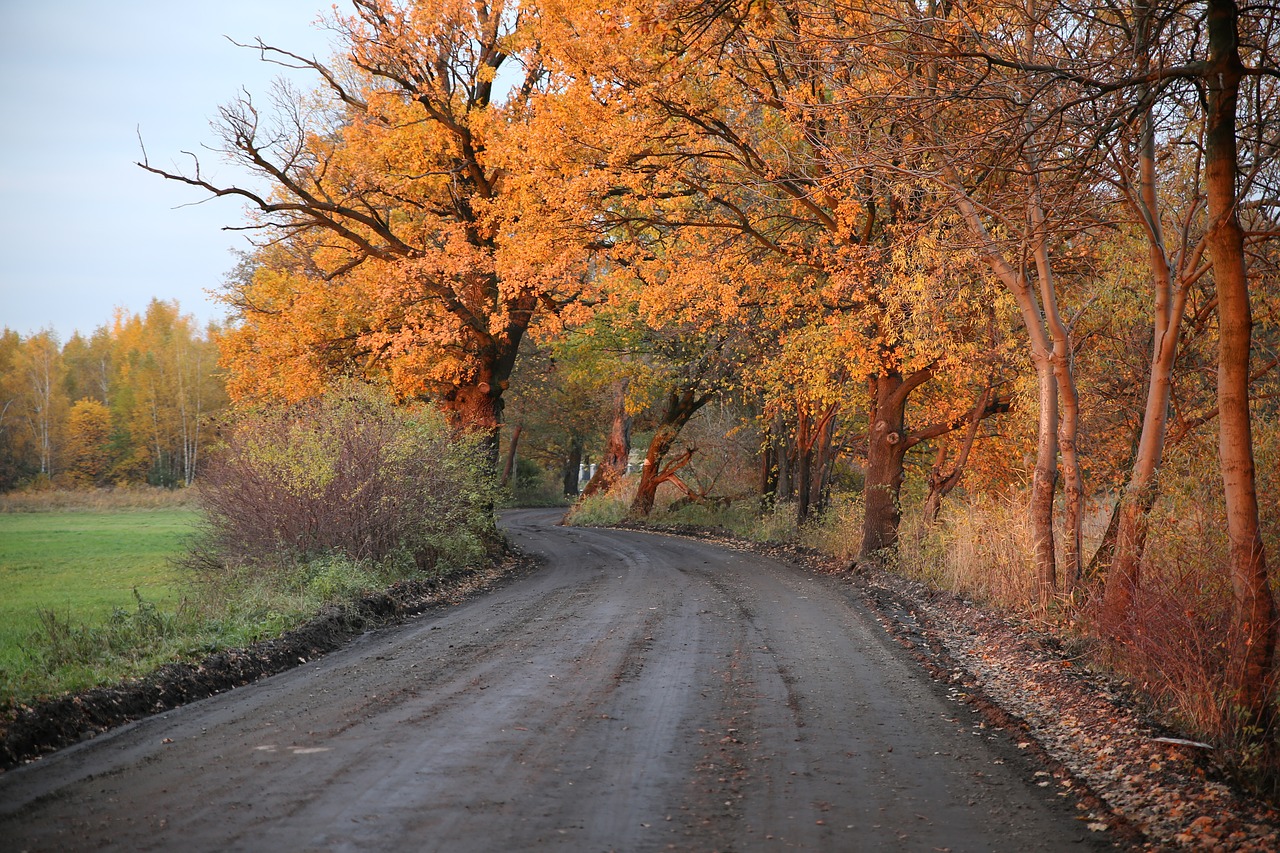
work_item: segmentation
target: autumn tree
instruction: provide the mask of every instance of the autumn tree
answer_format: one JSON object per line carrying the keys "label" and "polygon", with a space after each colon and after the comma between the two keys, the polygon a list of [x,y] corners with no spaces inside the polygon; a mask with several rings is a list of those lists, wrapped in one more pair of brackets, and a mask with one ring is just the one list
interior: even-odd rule
{"label": "autumn tree", "polygon": [[66,472],[71,483],[77,486],[100,486],[106,484],[112,465],[112,449],[111,445],[112,429],[111,413],[108,407],[99,401],[84,397],[70,408],[64,433],[64,455]]}
{"label": "autumn tree", "polygon": [[[7,488],[41,475],[58,485],[92,486],[149,481],[165,485],[191,484],[197,476],[208,434],[208,417],[227,402],[216,362],[215,328],[199,330],[191,316],[182,314],[177,303],[153,300],[145,313],[136,315],[118,308],[113,322],[100,326],[89,338],[75,332],[64,347],[47,331],[25,338],[6,329],[0,340],[0,486]],[[82,394],[72,406],[73,394]]]}
{"label": "autumn tree", "polygon": [[[847,357],[849,341],[832,326],[839,322],[830,318],[814,318],[808,326],[787,329],[762,349],[747,371],[746,385],[759,392],[764,439],[761,493],[770,500],[795,501],[797,523],[806,522],[812,512],[822,510],[828,481],[836,456],[835,437],[842,420],[852,421],[862,407],[850,401],[858,398],[862,378]],[[793,381],[797,375],[806,377],[803,383]]]}
{"label": "autumn tree", "polygon": [[842,154],[867,133],[890,132],[895,118],[872,110],[841,118],[815,109],[837,101],[843,53],[831,30],[843,26],[838,17],[800,14],[802,4],[672,4],[660,14],[646,4],[617,4],[603,11],[550,1],[542,6],[541,33],[547,54],[563,65],[571,82],[542,108],[563,131],[541,168],[565,181],[567,199],[584,207],[580,219],[617,263],[665,262],[672,271],[652,285],[678,299],[699,299],[712,316],[736,310],[753,328],[804,325],[812,315],[853,311],[871,325],[860,336],[870,369],[873,436],[868,442],[868,520],[864,542],[865,559],[893,546],[897,525],[902,456],[892,446],[901,433],[890,426],[901,420],[911,394],[936,375],[933,359],[911,349],[916,339],[896,333],[902,322],[887,259],[893,239],[934,218],[934,201],[918,191],[896,192]]}
{"label": "autumn tree", "polygon": [[16,331],[6,328],[0,334],[0,489],[10,488],[20,480],[25,472],[20,433],[21,383],[16,368],[22,345],[22,337]]}
{"label": "autumn tree", "polygon": [[314,94],[299,94],[281,85],[268,115],[247,95],[219,111],[224,153],[267,181],[271,191],[214,183],[196,165],[188,172],[167,171],[143,161],[142,168],[214,194],[245,199],[256,215],[247,227],[264,236],[261,266],[247,281],[232,283],[228,297],[239,313],[238,327],[228,335],[227,360],[233,372],[270,370],[280,339],[291,342],[296,360],[324,359],[328,351],[339,350],[346,369],[383,371],[402,396],[430,395],[462,426],[494,431],[520,343],[538,312],[554,312],[576,299],[582,287],[582,258],[574,243],[538,240],[534,217],[512,185],[520,157],[506,150],[508,129],[522,123],[549,79],[533,41],[525,37],[528,10],[511,1],[420,0],[402,5],[386,0],[354,0],[352,15],[335,15],[329,22],[343,49],[332,65],[259,42],[263,60],[313,73],[321,85]]}
{"label": "autumn tree", "polygon": [[65,370],[57,337],[51,330],[45,330],[27,338],[18,352],[13,367],[16,376],[18,393],[16,401],[17,413],[25,432],[25,439],[34,454],[36,473],[50,479],[57,473],[60,432],[68,403],[62,386]]}
{"label": "autumn tree", "polygon": [[698,298],[683,292],[673,280],[687,269],[678,241],[661,245],[650,241],[651,255],[601,274],[609,302],[597,308],[591,321],[575,330],[557,348],[575,361],[577,369],[592,372],[608,413],[606,436],[595,474],[584,490],[584,496],[611,490],[628,470],[633,429],[650,434],[629,514],[633,518],[646,518],[654,508],[659,488],[666,482],[684,487],[680,473],[693,459],[697,447],[687,446],[677,451],[676,444],[685,426],[738,375],[739,359],[747,334],[742,322],[723,317],[717,323],[695,306]]}
{"label": "autumn tree", "polygon": [[1209,94],[1205,106],[1207,212],[1210,220],[1209,245],[1218,297],[1219,341],[1218,386],[1219,454],[1226,500],[1230,574],[1234,596],[1231,682],[1248,723],[1266,723],[1271,716],[1269,687],[1276,637],[1275,608],[1260,529],[1250,406],[1250,374],[1252,319],[1244,230],[1239,213],[1240,160],[1237,144],[1237,116],[1241,85],[1247,70],[1241,59],[1239,9],[1234,0],[1207,0],[1208,42],[1202,76]]}
{"label": "autumn tree", "polygon": [[[1115,160],[1117,183],[1145,236],[1152,284],[1153,344],[1142,431],[1123,510],[1103,621],[1114,629],[1132,600],[1167,423],[1169,389],[1188,286],[1211,272],[1218,329],[1217,420],[1230,549],[1228,564],[1234,594],[1230,676],[1237,701],[1249,723],[1263,722],[1269,712],[1268,683],[1275,641],[1274,606],[1259,525],[1250,400],[1252,337],[1251,285],[1247,259],[1251,240],[1275,236],[1275,199],[1265,188],[1274,180],[1275,128],[1262,118],[1275,108],[1274,7],[1241,8],[1232,0],[1210,0],[1203,7],[1136,1],[1131,10],[1101,11],[1065,3],[1050,6],[1050,14],[1071,25],[1061,52],[1043,57],[1000,56],[993,49],[974,52],[986,63],[1042,79],[1070,104],[1084,104],[1093,110],[1093,131],[1083,138],[1133,153]],[[1157,140],[1189,139],[1195,156],[1193,173],[1202,188],[1204,205],[1194,194],[1172,242],[1166,235],[1162,201],[1157,181]],[[1102,31],[1109,38],[1076,43]],[[1251,236],[1246,220],[1260,225]],[[1257,64],[1246,67],[1244,53]]]}
{"label": "autumn tree", "polygon": [[1046,42],[1053,43],[1058,18],[1037,4],[1009,4],[973,9],[930,3],[920,8],[905,3],[883,26],[901,28],[902,36],[873,51],[876,59],[895,70],[903,88],[901,119],[911,127],[895,137],[879,161],[893,171],[892,162],[906,163],[913,179],[935,182],[940,192],[949,196],[969,229],[970,241],[1014,303],[1025,334],[1026,354],[1037,376],[1037,447],[1029,504],[1041,607],[1047,607],[1057,589],[1058,571],[1054,529],[1054,501],[1060,461],[1064,494],[1064,564],[1069,586],[1080,577],[1084,489],[1078,451],[1079,397],[1073,372],[1070,318],[1064,313],[1060,253],[1064,239],[1093,223],[1090,207],[1062,166],[1065,162],[1088,168],[1089,152],[1066,122],[1063,102],[1025,71],[1037,62]]}
{"label": "autumn tree", "polygon": [[676,442],[685,426],[720,390],[726,376],[725,339],[718,337],[676,335],[660,340],[654,350],[667,364],[658,370],[659,382],[653,386],[656,393],[652,411],[652,436],[646,450],[635,495],[627,514],[632,518],[646,518],[654,508],[659,487],[668,482],[681,482],[679,472],[692,461],[697,449],[690,445],[672,457]]}
{"label": "autumn tree", "polygon": [[62,356],[66,366],[65,386],[68,398],[73,400],[92,399],[109,406],[112,387],[115,378],[114,349],[110,324],[103,324],[87,337],[78,332],[74,333],[63,348]]}

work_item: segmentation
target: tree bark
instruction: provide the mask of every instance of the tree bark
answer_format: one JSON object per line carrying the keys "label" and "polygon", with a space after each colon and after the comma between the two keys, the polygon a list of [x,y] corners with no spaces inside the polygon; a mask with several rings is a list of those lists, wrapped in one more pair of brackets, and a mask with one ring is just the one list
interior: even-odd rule
{"label": "tree bark", "polygon": [[797,451],[797,480],[796,491],[797,497],[796,516],[798,524],[803,524],[809,519],[812,491],[813,444],[812,421],[804,407],[800,406],[798,412],[796,437]]}
{"label": "tree bark", "polygon": [[509,443],[501,481],[502,486],[506,486],[510,484],[515,468],[519,440],[523,430],[523,424],[519,423],[514,428]]}
{"label": "tree bark", "polygon": [[1208,238],[1218,296],[1219,335],[1218,396],[1219,412],[1219,453],[1226,505],[1230,576],[1234,593],[1229,676],[1235,699],[1246,726],[1264,726],[1271,716],[1269,681],[1275,642],[1275,611],[1260,531],[1249,404],[1250,360],[1252,323],[1243,232],[1237,213],[1238,153],[1236,135],[1236,114],[1240,80],[1244,71],[1239,54],[1237,8],[1234,0],[1208,0],[1209,66],[1205,79],[1208,90],[1205,177],[1211,226]]}
{"label": "tree bark", "polygon": [[533,316],[532,308],[512,312],[512,317],[503,334],[486,336],[473,357],[473,370],[468,380],[454,385],[439,396],[438,403],[455,429],[482,435],[483,450],[489,470],[494,477],[498,476],[499,443],[498,431],[501,424],[504,405],[503,395],[509,384],[510,377],[515,365],[521,341]]}
{"label": "tree bark", "polygon": [[595,473],[583,491],[583,497],[599,493],[608,493],[613,487],[626,473],[630,457],[632,418],[627,412],[626,405],[627,379],[613,382],[612,416],[611,425],[604,453]]}
{"label": "tree bark", "polygon": [[904,474],[903,462],[907,449],[914,444],[905,433],[905,410],[910,393],[933,377],[933,369],[932,365],[905,377],[898,369],[887,369],[870,380],[871,416],[867,439],[868,452],[864,496],[863,540],[856,562],[861,565],[880,563],[896,546],[901,513],[900,495]]}
{"label": "tree bark", "polygon": [[835,416],[839,406],[832,406],[820,423],[815,442],[815,456],[817,475],[812,481],[811,512],[820,515],[825,512],[829,504],[830,484],[833,472],[835,454],[833,448],[837,420]]}
{"label": "tree bark", "polygon": [[776,492],[777,498],[785,502],[792,499],[794,491],[793,478],[794,444],[791,440],[791,431],[780,413],[775,419],[775,428],[776,454],[778,470]]}
{"label": "tree bark", "polygon": [[571,440],[563,471],[563,479],[564,495],[569,496],[577,496],[579,492],[579,478],[582,459],[583,442],[581,438],[575,436]]}
{"label": "tree bark", "polygon": [[[471,384],[454,386],[440,400],[441,407],[455,429],[475,433],[481,436],[482,451],[491,476],[497,476],[499,452],[498,433],[503,405],[501,386],[483,378]],[[482,375],[492,377],[491,371],[483,371]]]}
{"label": "tree bark", "polygon": [[929,492],[926,499],[923,512],[926,519],[930,524],[935,523],[940,512],[941,502],[960,482],[971,450],[975,442],[979,425],[993,402],[994,390],[989,387],[984,390],[970,416],[967,429],[955,464],[949,473],[943,474],[946,457],[946,442],[940,442],[937,458],[929,476]]}
{"label": "tree bark", "polygon": [[692,389],[672,389],[659,425],[650,443],[643,466],[636,494],[627,516],[633,519],[646,519],[655,505],[658,487],[688,463],[693,451],[688,451],[664,466],[664,461],[681,430],[699,409],[711,399],[711,393],[701,394]]}
{"label": "tree bark", "polygon": [[1057,474],[1056,460],[1057,452],[1057,383],[1049,358],[1033,356],[1038,381],[1038,428],[1036,461],[1033,475],[1028,513],[1033,539],[1033,555],[1037,584],[1037,600],[1042,610],[1047,609],[1056,591],[1056,558],[1054,537],[1053,506]]}

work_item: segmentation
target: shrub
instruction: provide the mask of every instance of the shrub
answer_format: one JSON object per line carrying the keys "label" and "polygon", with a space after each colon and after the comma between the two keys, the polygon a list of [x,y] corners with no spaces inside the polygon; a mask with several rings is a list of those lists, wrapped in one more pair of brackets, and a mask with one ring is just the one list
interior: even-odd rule
{"label": "shrub", "polygon": [[438,412],[426,406],[396,407],[374,388],[350,383],[324,397],[285,406],[265,406],[238,413],[222,430],[224,444],[209,465],[200,488],[200,505],[204,512],[202,532],[191,562],[204,570],[279,573],[286,584],[289,572],[312,561],[341,557],[353,563],[394,568],[397,575],[446,571],[478,563],[498,541],[492,510],[495,496],[481,441],[452,432]]}
{"label": "shrub", "polygon": [[[1249,753],[1263,740],[1248,725],[1234,699],[1230,673],[1233,590],[1226,570],[1229,542],[1225,522],[1225,503],[1210,441],[1206,446],[1174,447],[1162,472],[1161,493],[1151,512],[1151,532],[1143,561],[1141,582],[1121,642],[1107,646],[1105,662],[1140,689],[1157,709],[1179,726],[1221,748],[1224,759],[1243,775],[1275,773],[1277,732],[1267,733],[1276,752],[1267,757],[1271,764]],[[1264,502],[1261,508],[1264,541],[1271,555],[1275,553],[1274,527],[1269,534],[1266,521],[1274,510]],[[1259,481],[1265,485],[1274,474],[1273,458],[1259,452]],[[1273,664],[1272,685],[1280,676],[1280,664]],[[1269,447],[1265,437],[1259,448]]]}

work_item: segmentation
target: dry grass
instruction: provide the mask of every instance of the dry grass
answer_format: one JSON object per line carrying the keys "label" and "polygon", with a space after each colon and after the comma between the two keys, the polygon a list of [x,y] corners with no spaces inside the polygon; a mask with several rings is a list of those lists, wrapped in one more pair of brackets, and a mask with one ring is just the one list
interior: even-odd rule
{"label": "dry grass", "polygon": [[[798,541],[802,545],[836,557],[841,562],[847,564],[857,556],[861,548],[864,508],[861,495],[846,496],[839,495],[833,497],[831,505],[820,518],[807,523],[799,530]],[[795,507],[790,505],[785,508],[794,514]]]}
{"label": "dry grass", "polygon": [[21,490],[0,494],[0,513],[21,513],[75,511],[120,511],[142,509],[180,509],[195,508],[196,497],[194,489],[168,489],[146,486],[74,490],[62,489]]}
{"label": "dry grass", "polygon": [[945,507],[937,523],[930,525],[917,515],[904,519],[900,533],[899,560],[904,573],[966,597],[1012,611],[1030,613],[1036,599],[1035,571],[1031,558],[1032,538],[1024,502],[1009,498],[982,498],[966,503],[953,502]]}
{"label": "dry grass", "polygon": [[624,519],[634,497],[638,483],[638,476],[631,475],[620,479],[609,492],[580,498],[569,509],[565,517],[566,523],[584,526],[607,526],[616,524]]}
{"label": "dry grass", "polygon": [[1212,491],[1199,492],[1199,500],[1173,490],[1158,502],[1152,513],[1152,531],[1142,567],[1142,579],[1122,640],[1107,649],[1105,662],[1141,689],[1177,725],[1232,749],[1242,734],[1228,684],[1232,591],[1226,567],[1228,546],[1222,508]]}
{"label": "dry grass", "polygon": [[[1161,718],[1194,738],[1217,744],[1246,775],[1261,765],[1248,756],[1258,743],[1257,732],[1244,731],[1227,682],[1231,600],[1230,580],[1225,570],[1227,549],[1220,489],[1184,470],[1177,480],[1170,476],[1151,516],[1151,531],[1143,564],[1141,585],[1122,642],[1102,642],[1094,633],[1103,577],[1074,603],[1063,599],[1045,627],[1076,639],[1098,652],[1094,662],[1132,684]],[[1024,500],[979,498],[967,502],[951,501],[936,524],[926,525],[917,517],[907,517],[902,526],[899,552],[900,572],[1024,619],[1039,621],[1031,540]],[[1108,519],[1100,512],[1087,521],[1085,556],[1091,555]]]}

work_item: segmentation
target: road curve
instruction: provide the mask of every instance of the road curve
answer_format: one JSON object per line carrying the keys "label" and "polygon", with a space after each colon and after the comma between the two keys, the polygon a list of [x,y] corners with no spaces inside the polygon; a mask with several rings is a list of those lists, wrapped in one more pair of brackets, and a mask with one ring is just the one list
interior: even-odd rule
{"label": "road curve", "polygon": [[365,635],[345,649],[281,675],[139,722],[0,776],[0,847],[6,850],[537,850],[1058,851],[1103,846],[1033,774],[1007,740],[979,728],[977,719],[921,674],[842,585],[757,555],[681,538],[632,532],[555,527],[557,512],[529,510],[509,513],[504,522],[515,544],[546,559],[541,569],[460,606]]}

